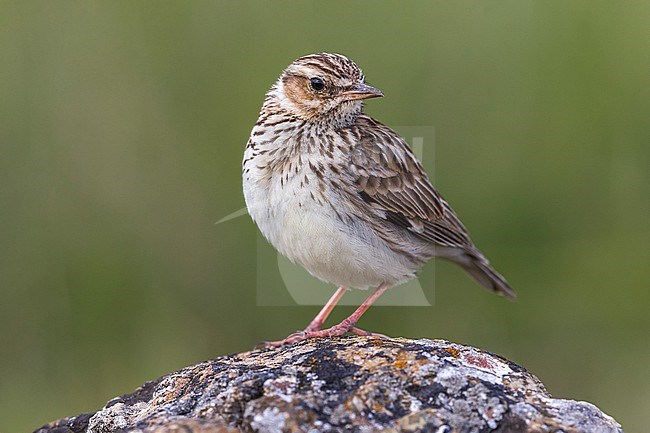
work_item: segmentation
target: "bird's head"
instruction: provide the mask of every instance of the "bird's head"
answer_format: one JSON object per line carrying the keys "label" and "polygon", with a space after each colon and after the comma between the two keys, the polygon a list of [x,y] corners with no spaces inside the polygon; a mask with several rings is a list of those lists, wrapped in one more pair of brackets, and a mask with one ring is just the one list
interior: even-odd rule
{"label": "bird's head", "polygon": [[377,97],[383,96],[382,92],[371,86],[365,84],[365,78],[360,68],[351,60],[340,54],[319,53],[298,58],[287,67],[270,93],[276,96],[281,107],[295,116],[308,121],[319,121],[326,118],[335,121],[341,121],[350,120],[360,113],[362,108],[362,100]]}

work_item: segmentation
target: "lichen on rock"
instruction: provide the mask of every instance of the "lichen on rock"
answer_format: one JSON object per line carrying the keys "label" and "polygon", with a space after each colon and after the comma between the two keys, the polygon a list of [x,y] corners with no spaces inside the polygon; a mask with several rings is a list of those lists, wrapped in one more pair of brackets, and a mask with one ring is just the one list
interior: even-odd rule
{"label": "lichen on rock", "polygon": [[305,432],[381,432],[392,433],[425,432],[450,433],[459,432],[566,432],[604,433],[623,432],[617,423],[590,403],[552,398],[538,379],[521,367],[499,356],[475,348],[438,340],[421,340],[345,337],[332,339],[309,340],[279,348],[258,350],[221,357],[192,366],[145,384],[133,393],[112,400],[98,412],[59,420],[43,427],[35,433],[184,432],[209,433],[257,432],[266,433]]}

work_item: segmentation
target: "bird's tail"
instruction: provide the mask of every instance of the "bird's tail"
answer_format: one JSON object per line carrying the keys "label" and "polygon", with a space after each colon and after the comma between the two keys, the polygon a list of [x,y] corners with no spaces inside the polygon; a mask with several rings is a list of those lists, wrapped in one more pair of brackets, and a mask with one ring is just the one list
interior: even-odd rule
{"label": "bird's tail", "polygon": [[458,262],[469,275],[480,284],[489,290],[513,300],[516,298],[516,294],[502,275],[497,272],[490,264],[488,260],[478,251],[478,254],[468,253],[465,256],[465,260]]}

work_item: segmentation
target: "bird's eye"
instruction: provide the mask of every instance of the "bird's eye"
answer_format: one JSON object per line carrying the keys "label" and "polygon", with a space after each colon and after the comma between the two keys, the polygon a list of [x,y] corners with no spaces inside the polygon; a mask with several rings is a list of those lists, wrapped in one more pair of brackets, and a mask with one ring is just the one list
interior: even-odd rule
{"label": "bird's eye", "polygon": [[325,84],[324,81],[320,78],[315,77],[310,79],[310,85],[313,90],[319,92],[317,91],[321,91],[325,88]]}

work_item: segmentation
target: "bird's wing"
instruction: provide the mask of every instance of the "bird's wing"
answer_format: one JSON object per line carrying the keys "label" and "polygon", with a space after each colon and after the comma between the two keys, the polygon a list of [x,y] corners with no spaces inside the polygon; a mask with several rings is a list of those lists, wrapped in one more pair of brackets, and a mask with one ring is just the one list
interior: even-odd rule
{"label": "bird's wing", "polygon": [[360,199],[388,223],[409,231],[422,239],[441,246],[458,247],[466,249],[474,249],[468,233],[453,211],[432,185],[422,166],[403,139],[392,130],[367,116],[360,116],[356,124],[348,131],[352,145],[350,164],[350,173],[353,178],[353,188]]}

